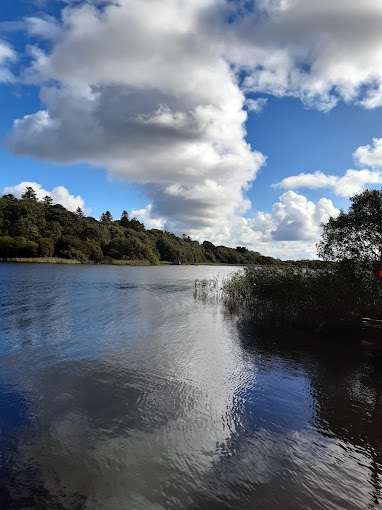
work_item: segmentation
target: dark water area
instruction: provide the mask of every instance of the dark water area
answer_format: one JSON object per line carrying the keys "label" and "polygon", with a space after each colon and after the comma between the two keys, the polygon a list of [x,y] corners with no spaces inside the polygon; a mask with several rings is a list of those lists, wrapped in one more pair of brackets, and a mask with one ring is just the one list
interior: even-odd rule
{"label": "dark water area", "polygon": [[362,509],[382,507],[382,362],[369,352],[353,346],[349,349],[300,337],[295,343],[280,333],[262,335],[225,313],[220,304],[200,302],[193,297],[194,279],[228,275],[234,268],[182,266],[158,267],[138,267],[0,264],[0,509],[105,509],[109,510],[274,509]]}

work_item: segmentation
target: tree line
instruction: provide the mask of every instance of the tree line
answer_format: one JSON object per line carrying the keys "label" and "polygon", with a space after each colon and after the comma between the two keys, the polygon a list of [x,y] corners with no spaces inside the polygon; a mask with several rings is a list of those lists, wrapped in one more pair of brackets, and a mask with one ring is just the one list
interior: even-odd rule
{"label": "tree line", "polygon": [[144,224],[134,218],[130,219],[127,212],[123,211],[119,220],[114,220],[109,210],[102,214],[100,220],[85,215],[80,208],[74,213],[59,204],[54,204],[52,198],[48,196],[39,201],[34,189],[28,186],[19,200],[10,194],[2,196],[0,200],[0,258],[14,258],[57,257],[77,260],[83,263],[106,263],[115,260],[145,260],[154,265],[162,261],[174,262],[179,261],[187,264],[208,263],[274,265],[281,261],[241,247],[231,248],[223,246],[216,246],[207,240],[202,243],[191,239],[187,234],[180,237],[168,232],[157,229],[146,229]]}

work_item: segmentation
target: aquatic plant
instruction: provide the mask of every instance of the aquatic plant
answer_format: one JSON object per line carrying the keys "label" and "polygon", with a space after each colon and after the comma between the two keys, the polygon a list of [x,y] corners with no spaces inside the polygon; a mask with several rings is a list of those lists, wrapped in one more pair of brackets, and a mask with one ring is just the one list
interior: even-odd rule
{"label": "aquatic plant", "polygon": [[220,289],[214,284],[206,282],[196,284],[198,296],[205,300],[214,291],[217,299],[223,302],[227,310],[252,320],[258,324],[284,328],[297,327],[306,329],[324,331],[339,328],[359,328],[361,316],[382,316],[378,304],[378,283],[374,272],[351,263],[342,263],[323,270],[314,270],[307,268],[286,267],[266,268],[245,268],[223,282]]}

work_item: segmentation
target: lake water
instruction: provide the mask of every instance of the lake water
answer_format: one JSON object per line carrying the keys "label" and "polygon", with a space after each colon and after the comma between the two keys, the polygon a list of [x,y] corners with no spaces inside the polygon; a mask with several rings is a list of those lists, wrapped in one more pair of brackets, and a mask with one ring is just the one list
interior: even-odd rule
{"label": "lake water", "polygon": [[382,472],[382,373],[380,361],[367,352],[353,348],[337,352],[327,343],[319,348],[306,338],[306,347],[288,345],[281,334],[262,338],[225,313],[219,304],[198,302],[193,296],[194,279],[228,275],[234,268],[182,266],[140,267],[0,264],[0,509],[174,510],[191,509],[289,510],[306,509],[366,509],[380,506],[380,484]]}

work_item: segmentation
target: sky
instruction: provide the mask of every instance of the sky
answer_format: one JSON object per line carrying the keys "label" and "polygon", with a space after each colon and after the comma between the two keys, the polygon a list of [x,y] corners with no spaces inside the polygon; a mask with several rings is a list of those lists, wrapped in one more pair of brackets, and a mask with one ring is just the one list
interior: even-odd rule
{"label": "sky", "polygon": [[72,211],[79,207],[97,219],[107,209],[117,219],[123,210],[143,221],[148,228],[158,228],[227,246],[246,246],[263,254],[285,259],[315,258],[322,223],[349,206],[349,197],[367,187],[381,189],[382,177],[382,3],[371,0],[210,0],[2,0],[0,13],[0,193],[19,195],[30,184],[42,199],[46,194]]}

